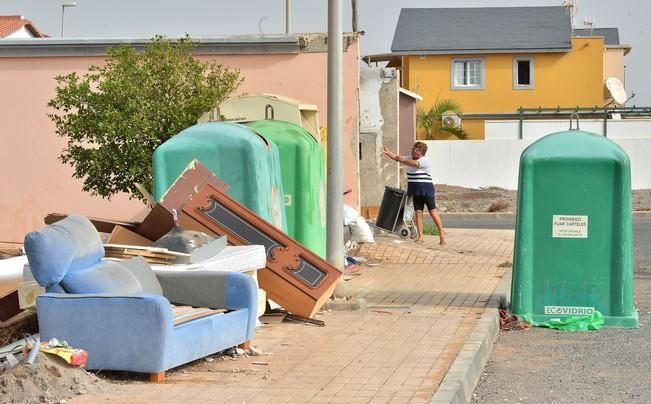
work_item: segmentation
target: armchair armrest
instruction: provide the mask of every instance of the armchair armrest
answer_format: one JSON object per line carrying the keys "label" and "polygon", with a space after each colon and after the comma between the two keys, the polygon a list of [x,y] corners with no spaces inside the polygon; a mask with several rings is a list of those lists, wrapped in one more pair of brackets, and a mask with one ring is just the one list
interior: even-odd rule
{"label": "armchair armrest", "polygon": [[203,307],[232,309],[245,308],[255,308],[257,303],[257,287],[252,277],[236,272],[212,271],[189,271],[185,272],[175,271],[166,272],[162,271],[156,271],[156,275],[162,287],[164,296],[172,303]]}
{"label": "armchair armrest", "polygon": [[173,323],[171,306],[168,300],[161,296],[148,294],[119,296],[106,294],[80,295],[47,293],[38,297],[36,301],[40,333],[43,341],[55,338],[68,341],[73,347],[85,349],[88,353],[88,362],[86,367],[90,369],[114,369],[153,373],[165,371],[166,353],[172,345],[172,337]]}
{"label": "armchair armrest", "polygon": [[248,325],[249,335],[252,335],[257,320],[257,286],[253,278],[244,274],[237,272],[211,271],[190,271],[186,272],[174,271],[167,272],[163,271],[156,271],[156,275],[162,287],[164,296],[174,303],[200,307],[235,309],[248,309]]}

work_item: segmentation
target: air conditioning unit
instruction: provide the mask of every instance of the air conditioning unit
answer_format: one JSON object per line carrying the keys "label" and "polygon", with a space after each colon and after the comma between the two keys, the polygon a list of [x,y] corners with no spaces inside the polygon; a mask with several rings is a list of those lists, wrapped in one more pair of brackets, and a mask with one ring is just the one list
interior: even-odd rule
{"label": "air conditioning unit", "polygon": [[461,125],[461,119],[457,114],[453,113],[447,113],[442,116],[442,126],[446,127],[450,127],[459,128]]}

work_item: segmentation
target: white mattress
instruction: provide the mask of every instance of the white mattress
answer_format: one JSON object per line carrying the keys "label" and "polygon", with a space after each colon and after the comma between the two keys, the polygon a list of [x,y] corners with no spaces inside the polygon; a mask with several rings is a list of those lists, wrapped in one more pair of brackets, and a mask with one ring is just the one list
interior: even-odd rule
{"label": "white mattress", "polygon": [[27,256],[20,256],[4,259],[0,259],[0,297],[16,289],[19,283],[23,281],[23,269],[27,261]]}
{"label": "white mattress", "polygon": [[227,246],[218,254],[211,258],[198,263],[186,264],[164,265],[152,265],[153,271],[176,271],[199,270],[231,271],[236,272],[245,272],[262,269],[266,267],[266,255],[264,246],[260,245],[249,245],[247,246]]}

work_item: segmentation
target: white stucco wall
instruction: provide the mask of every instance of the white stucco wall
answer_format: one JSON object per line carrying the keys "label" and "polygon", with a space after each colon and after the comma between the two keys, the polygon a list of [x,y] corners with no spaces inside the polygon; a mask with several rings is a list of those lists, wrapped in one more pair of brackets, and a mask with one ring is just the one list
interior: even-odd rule
{"label": "white stucco wall", "polygon": [[364,132],[371,133],[380,132],[384,122],[381,110],[380,101],[380,92],[383,82],[381,75],[381,68],[360,68],[360,83],[359,96],[360,102],[359,106],[360,110],[360,132]]}
{"label": "white stucco wall", "polygon": [[[428,145],[428,154],[433,164],[433,174],[435,183],[472,187],[481,187],[496,186],[508,189],[517,189],[519,159],[523,150],[536,140],[530,139],[522,140],[488,140],[466,141],[425,141]],[[651,136],[647,139],[614,139],[628,154],[631,165],[631,180],[633,189],[651,189],[651,158]]]}
{"label": "white stucco wall", "polygon": [[[607,129],[607,137],[613,139],[651,139],[651,119],[612,119],[608,120]],[[523,139],[537,139],[548,134],[561,131],[565,131],[569,129],[569,121],[566,119],[558,119],[556,120],[531,120],[523,122]],[[518,139],[518,132],[519,120],[494,120],[496,121],[485,121],[485,140],[495,140]],[[599,119],[581,119],[579,123],[580,130],[603,134],[603,120]],[[575,128],[576,122],[572,122]]]}

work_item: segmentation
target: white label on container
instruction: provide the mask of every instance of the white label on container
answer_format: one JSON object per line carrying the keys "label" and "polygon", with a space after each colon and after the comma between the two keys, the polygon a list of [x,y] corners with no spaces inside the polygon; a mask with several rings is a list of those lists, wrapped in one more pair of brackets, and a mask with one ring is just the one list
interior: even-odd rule
{"label": "white label on container", "polygon": [[588,215],[553,215],[552,238],[588,238]]}
{"label": "white label on container", "polygon": [[290,194],[284,194],[284,198],[283,203],[284,201],[284,206],[291,206],[292,204],[292,195]]}
{"label": "white label on container", "polygon": [[593,307],[586,307],[564,306],[544,306],[544,314],[549,315],[566,315],[579,316],[592,315],[596,309]]}

